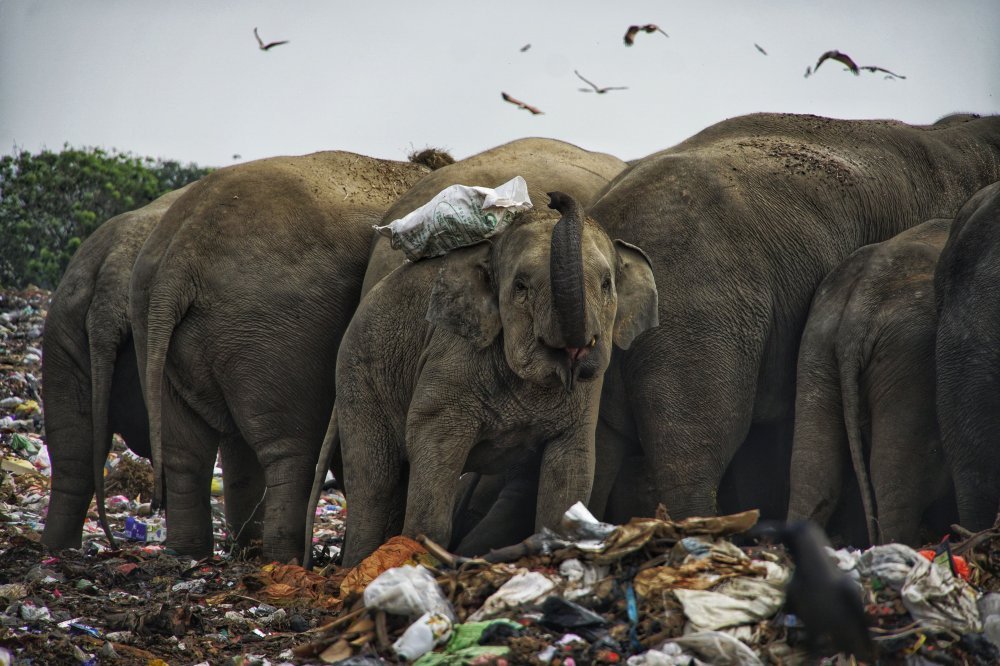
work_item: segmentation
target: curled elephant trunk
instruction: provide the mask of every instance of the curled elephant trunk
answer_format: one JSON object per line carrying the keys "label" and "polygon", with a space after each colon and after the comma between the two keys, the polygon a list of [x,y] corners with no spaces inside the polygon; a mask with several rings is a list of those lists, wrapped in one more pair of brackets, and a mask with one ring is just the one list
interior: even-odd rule
{"label": "curled elephant trunk", "polygon": [[579,203],[567,194],[560,192],[550,192],[549,207],[560,212],[562,216],[553,229],[550,258],[550,279],[554,316],[573,365],[577,360],[581,350],[588,347],[590,340],[586,330],[586,311],[582,249],[583,211]]}

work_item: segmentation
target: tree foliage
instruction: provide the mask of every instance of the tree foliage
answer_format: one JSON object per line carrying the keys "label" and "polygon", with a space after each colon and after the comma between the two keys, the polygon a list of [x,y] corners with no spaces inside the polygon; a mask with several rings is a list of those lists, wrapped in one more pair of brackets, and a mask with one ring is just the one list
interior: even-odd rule
{"label": "tree foliage", "polygon": [[192,165],[94,148],[77,149],[65,146],[59,153],[46,150],[36,154],[23,151],[0,158],[0,285],[11,287],[33,283],[44,288],[54,288],[76,249],[101,223],[118,214],[141,207],[163,194],[200,178],[211,170]]}

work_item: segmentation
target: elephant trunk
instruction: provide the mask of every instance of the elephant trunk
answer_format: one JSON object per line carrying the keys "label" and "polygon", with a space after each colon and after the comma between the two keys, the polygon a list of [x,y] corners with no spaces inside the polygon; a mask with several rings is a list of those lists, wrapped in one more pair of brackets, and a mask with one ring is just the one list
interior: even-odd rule
{"label": "elephant trunk", "polygon": [[577,360],[580,350],[588,348],[590,340],[586,330],[586,310],[582,251],[583,213],[580,204],[570,196],[561,192],[550,192],[549,207],[560,212],[562,216],[553,229],[550,258],[550,279],[553,311],[560,335],[573,363]]}

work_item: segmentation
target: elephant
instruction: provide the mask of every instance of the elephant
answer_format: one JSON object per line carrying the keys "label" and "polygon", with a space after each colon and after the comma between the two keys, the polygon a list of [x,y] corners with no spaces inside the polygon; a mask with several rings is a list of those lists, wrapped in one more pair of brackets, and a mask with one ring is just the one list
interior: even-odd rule
{"label": "elephant", "polygon": [[372,158],[350,152],[327,151],[294,157],[275,157],[218,169],[202,179],[174,204],[153,231],[136,259],[130,289],[130,314],[135,332],[136,352],[148,413],[154,472],[154,502],[167,510],[167,546],[194,557],[207,556],[214,549],[209,497],[211,476],[217,452],[221,453],[227,519],[238,543],[261,540],[263,557],[284,562],[301,557],[309,485],[334,399],[334,368],[339,341],[357,305],[375,224],[394,200],[430,171],[426,166]]}
{"label": "elephant", "polygon": [[936,341],[937,409],[944,450],[952,469],[961,524],[971,530],[987,529],[995,523],[1000,505],[1000,370],[1000,224],[1000,181],[979,190],[958,212],[936,268],[934,283],[939,322]]}
{"label": "elephant", "polygon": [[716,514],[721,479],[726,475],[738,508],[757,506],[766,519],[786,516],[797,351],[813,294],[822,279],[857,247],[885,240],[927,219],[953,217],[955,209],[980,187],[1000,177],[1000,116],[915,127],[892,120],[838,120],[809,115],[760,113],[723,120],[673,147],[645,157],[619,175],[587,210],[611,235],[644,248],[652,260],[659,294],[660,325],[641,335],[627,352],[617,352],[605,376],[597,440],[597,470],[590,507],[599,516],[623,455],[644,451],[660,500],[674,518]]}
{"label": "elephant", "polygon": [[112,433],[120,433],[133,453],[149,458],[150,452],[147,418],[139,383],[132,332],[128,314],[128,288],[132,267],[140,248],[161,216],[190,186],[167,193],[143,207],[109,219],[83,242],[70,262],[53,296],[46,320],[43,342],[43,397],[46,425],[46,441],[52,465],[51,495],[41,543],[54,551],[82,546],[82,529],[90,500],[96,495],[96,504],[104,530],[113,545],[115,540],[108,526],[104,501],[104,464],[110,449]]}
{"label": "elephant", "polygon": [[603,372],[609,363],[612,343],[626,349],[637,334],[657,324],[657,293],[649,260],[638,247],[610,239],[594,221],[585,218],[581,204],[563,192],[552,192],[549,204],[559,215],[537,208],[521,214],[507,229],[482,242],[396,268],[365,295],[344,336],[337,360],[337,422],[343,458],[348,509],[343,565],[354,566],[393,534],[424,535],[441,544],[449,543],[457,489],[463,470],[497,474],[533,455],[541,456],[536,523],[552,526],[574,502],[588,499],[594,468],[594,438]]}
{"label": "elephant", "polygon": [[824,527],[841,499],[849,459],[860,489],[869,544],[900,542],[919,546],[921,517],[931,503],[949,494],[951,477],[941,445],[936,416],[934,356],[937,322],[933,280],[934,270],[951,225],[951,219],[933,219],[905,231],[884,242],[865,246],[855,251],[822,281],[814,296],[800,344],[797,370],[794,433],[791,457],[789,521],[812,520]]}
{"label": "elephant", "polygon": [[[437,169],[423,178],[412,188],[400,197],[385,213],[381,223],[386,224],[404,216],[427,202],[445,188],[455,184],[497,186],[520,174],[526,180],[532,201],[543,201],[548,191],[561,191],[586,204],[617,175],[626,167],[625,162],[608,154],[589,151],[559,140],[535,137],[516,140],[490,149]],[[362,289],[362,297],[383,278],[404,262],[403,252],[392,249],[389,239],[383,236],[375,236]],[[313,509],[319,497],[321,483],[331,465],[338,469],[337,457],[339,444],[336,414],[332,415],[329,432],[317,466],[310,504]],[[314,511],[307,510],[306,562],[308,562]]]}

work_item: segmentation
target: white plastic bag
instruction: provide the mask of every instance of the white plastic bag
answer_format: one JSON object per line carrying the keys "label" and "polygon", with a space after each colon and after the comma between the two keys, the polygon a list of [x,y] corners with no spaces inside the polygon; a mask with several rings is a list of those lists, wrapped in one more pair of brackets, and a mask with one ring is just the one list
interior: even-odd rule
{"label": "white plastic bag", "polygon": [[440,613],[425,613],[406,629],[392,647],[396,654],[406,660],[411,661],[415,660],[449,639],[452,633],[452,626],[451,619]]}
{"label": "white plastic bag", "polygon": [[483,606],[468,617],[468,621],[479,621],[491,618],[504,611],[537,600],[555,587],[554,581],[539,572],[522,572],[511,578],[487,599]]}
{"label": "white plastic bag", "polygon": [[517,213],[532,208],[525,180],[519,175],[495,189],[477,186],[453,185],[443,190],[424,205],[387,225],[373,227],[377,232],[390,238],[392,247],[403,251],[407,258],[414,261],[427,257],[439,256],[455,248],[470,245],[487,238],[505,229]]}
{"label": "white plastic bag", "polygon": [[422,566],[403,565],[386,570],[367,585],[363,595],[365,606],[385,611],[389,613],[414,617],[427,613],[440,613],[453,621],[456,616],[448,601],[441,592],[435,580],[428,570]]}

